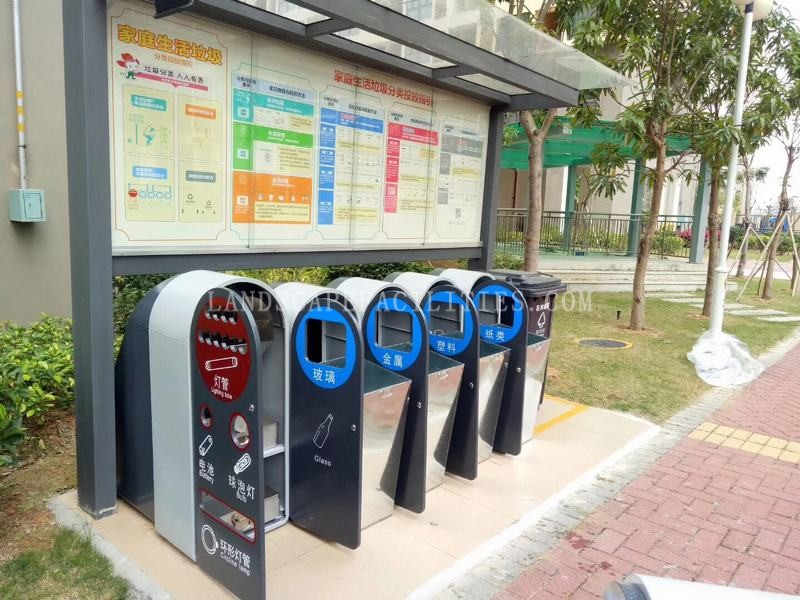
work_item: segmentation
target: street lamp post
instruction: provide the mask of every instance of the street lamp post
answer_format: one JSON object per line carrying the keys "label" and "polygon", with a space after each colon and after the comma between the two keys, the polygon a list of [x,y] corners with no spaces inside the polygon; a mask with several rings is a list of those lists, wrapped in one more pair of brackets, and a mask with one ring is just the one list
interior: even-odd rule
{"label": "street lamp post", "polygon": [[[726,191],[720,236],[718,262],[715,272],[709,331],[714,335],[722,332],[725,296],[728,270],[727,255],[735,194],[736,180],[738,165],[739,144],[735,140],[731,147],[727,176]],[[772,8],[773,0],[732,0],[735,4],[744,9],[744,21],[739,69],[734,110],[734,126],[739,130],[742,124],[744,101],[746,90],[747,78],[753,22],[766,16]]]}
{"label": "street lamp post", "polygon": [[[757,377],[764,368],[750,354],[746,347],[735,337],[724,334],[722,330],[728,269],[727,256],[735,193],[739,148],[738,142],[734,141],[731,147],[723,215],[720,234],[718,263],[714,271],[714,282],[709,329],[701,336],[688,356],[689,360],[694,363],[698,376],[709,384],[717,386],[728,386],[748,383]],[[753,22],[767,15],[772,8],[773,0],[731,0],[744,11],[744,22],[741,52],[734,109],[734,124],[737,129],[741,129]]]}

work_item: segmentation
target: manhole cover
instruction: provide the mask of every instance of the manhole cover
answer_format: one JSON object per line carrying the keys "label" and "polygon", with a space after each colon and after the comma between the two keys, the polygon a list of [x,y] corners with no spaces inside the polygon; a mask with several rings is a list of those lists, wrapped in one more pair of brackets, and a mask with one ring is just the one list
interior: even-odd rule
{"label": "manhole cover", "polygon": [[618,340],[599,338],[588,338],[579,340],[580,345],[596,348],[605,349],[623,349],[632,347],[630,343]]}

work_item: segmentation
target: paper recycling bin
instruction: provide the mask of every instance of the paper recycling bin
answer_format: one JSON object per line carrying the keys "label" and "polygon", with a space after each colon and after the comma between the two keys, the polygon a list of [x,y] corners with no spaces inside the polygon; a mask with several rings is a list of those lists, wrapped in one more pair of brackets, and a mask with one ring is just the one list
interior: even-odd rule
{"label": "paper recycling bin", "polygon": [[362,336],[354,303],[341,291],[300,283],[291,282],[275,286],[275,292],[286,308],[287,322],[291,324],[290,379],[290,482],[292,497],[290,518],[299,526],[323,538],[353,548],[360,546],[361,529],[390,516],[394,506],[410,380],[364,359]]}
{"label": "paper recycling bin", "polygon": [[479,315],[481,340],[509,348],[508,365],[493,447],[495,451],[516,455],[520,453],[522,444],[531,439],[534,427],[544,380],[549,340],[528,333],[528,311],[525,299],[513,285],[482,272],[457,269],[447,269],[437,272],[441,276],[453,280],[463,289],[469,289]]}
{"label": "paper recycling bin", "polygon": [[479,459],[479,424],[481,420],[479,401],[479,366],[481,361],[479,339],[477,333],[477,313],[469,296],[460,290],[452,283],[432,275],[406,272],[390,274],[386,279],[405,288],[422,309],[429,330],[429,347],[433,352],[462,364],[463,372],[456,402],[451,413],[452,425],[447,424],[446,429],[452,429],[446,457],[441,446],[435,452],[436,458],[445,460],[446,472],[472,480],[476,478]]}
{"label": "paper recycling bin", "polygon": [[284,310],[271,289],[259,281],[206,271],[194,271],[173,277],[148,293],[131,315],[115,368],[118,459],[118,493],[155,523],[155,530],[198,564],[239,598],[263,598],[266,590],[265,532],[284,523],[288,517],[287,404]]}

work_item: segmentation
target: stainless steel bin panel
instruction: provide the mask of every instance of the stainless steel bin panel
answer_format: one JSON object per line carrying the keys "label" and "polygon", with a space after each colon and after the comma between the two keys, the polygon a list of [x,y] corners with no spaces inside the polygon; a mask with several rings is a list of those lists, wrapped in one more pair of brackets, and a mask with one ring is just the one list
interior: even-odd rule
{"label": "stainless steel bin panel", "polygon": [[393,511],[402,448],[408,397],[411,384],[410,380],[380,367],[369,361],[365,361],[363,408],[363,439],[362,488],[361,492],[362,504],[361,525],[363,529],[391,515]]}
{"label": "stainless steel bin panel", "polygon": [[428,491],[442,484],[444,480],[447,457],[455,415],[456,403],[464,369],[463,364],[431,351],[429,358],[428,380],[427,452],[426,469],[426,490]]}
{"label": "stainless steel bin panel", "polygon": [[548,358],[551,339],[528,333],[527,345],[525,381],[523,417],[523,425],[522,440],[523,444],[532,439],[545,381]]}
{"label": "stainless steel bin panel", "polygon": [[479,372],[479,385],[478,404],[479,408],[478,445],[478,461],[481,462],[491,457],[493,450],[494,438],[497,426],[499,413],[502,400],[510,350],[504,347],[481,340],[480,345]]}

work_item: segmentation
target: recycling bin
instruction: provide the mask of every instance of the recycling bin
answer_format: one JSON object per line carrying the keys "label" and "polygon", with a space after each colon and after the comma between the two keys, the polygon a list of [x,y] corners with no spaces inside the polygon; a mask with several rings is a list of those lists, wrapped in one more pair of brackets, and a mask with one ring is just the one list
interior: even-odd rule
{"label": "recycling bin", "polygon": [[484,408],[480,429],[482,460],[488,458],[493,450],[513,454],[520,454],[523,422],[525,375],[525,329],[527,325],[527,312],[524,298],[514,287],[483,272],[459,269],[434,270],[435,275],[453,282],[472,299],[478,313],[481,350],[481,368],[480,405]]}
{"label": "recycling bin", "polygon": [[[531,364],[526,372],[526,397],[531,397],[539,390],[538,405],[542,404],[544,396],[547,362],[549,358],[550,342],[554,311],[557,295],[566,291],[567,286],[562,284],[560,279],[540,274],[534,274],[509,270],[496,270],[491,273],[516,287],[526,299],[528,310],[528,357]],[[533,436],[526,426],[526,442]],[[535,414],[529,414],[529,422],[535,423]]]}
{"label": "recycling bin", "polygon": [[286,308],[287,322],[291,325],[290,378],[290,486],[292,497],[290,517],[295,524],[323,538],[353,548],[360,546],[361,529],[392,515],[397,484],[410,380],[364,359],[363,340],[355,305],[342,291],[290,281],[275,287],[276,294]]}
{"label": "recycling bin", "polygon": [[154,522],[156,531],[199,565],[206,572],[240,598],[263,598],[266,590],[266,565],[264,535],[288,519],[287,393],[285,371],[287,351],[283,308],[271,289],[259,281],[206,271],[196,271],[178,275],[154,288],[141,301],[130,318],[115,367],[118,476],[118,494]]}
{"label": "recycling bin", "polygon": [[337,279],[329,285],[347,294],[353,302],[360,320],[367,359],[409,379],[411,383],[395,503],[418,514],[425,509],[425,492],[443,483],[447,449],[452,428],[452,419],[448,419],[456,399],[463,365],[435,354],[429,359],[427,326],[421,308],[400,285],[358,277]]}
{"label": "recycling bin", "polygon": [[[431,275],[407,272],[390,274],[386,279],[403,287],[421,308],[427,324],[429,335],[429,347],[433,354],[461,363],[463,367],[457,398],[445,423],[443,435],[434,449],[434,460],[444,463],[446,472],[472,480],[476,478],[479,459],[479,425],[481,418],[478,394],[480,381],[479,376],[479,367],[481,360],[479,340],[477,334],[477,313],[469,296],[460,290],[452,283]],[[429,385],[435,385],[448,394],[454,389],[453,381],[449,376],[442,379],[438,377],[429,378]],[[450,436],[446,454],[444,450],[445,436],[449,430]]]}
{"label": "recycling bin", "polygon": [[513,285],[520,291],[527,301],[529,315],[528,324],[528,331],[538,336],[550,338],[551,334],[553,314],[557,295],[567,290],[567,286],[561,283],[560,279],[541,274],[528,273],[520,271],[506,270],[495,270],[490,272],[495,276]]}
{"label": "recycling bin", "polygon": [[543,388],[550,340],[528,332],[528,308],[524,297],[514,286],[487,273],[457,269],[439,270],[438,275],[456,282],[462,290],[469,290],[479,315],[481,340],[509,348],[508,365],[493,446],[494,451],[515,455],[520,453],[522,444],[532,438]]}

